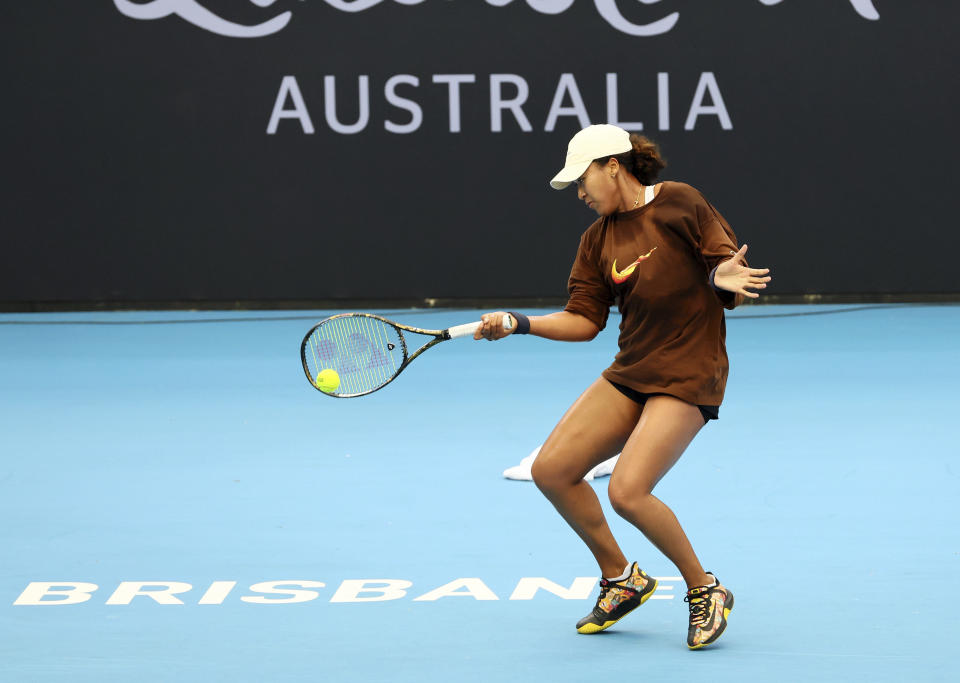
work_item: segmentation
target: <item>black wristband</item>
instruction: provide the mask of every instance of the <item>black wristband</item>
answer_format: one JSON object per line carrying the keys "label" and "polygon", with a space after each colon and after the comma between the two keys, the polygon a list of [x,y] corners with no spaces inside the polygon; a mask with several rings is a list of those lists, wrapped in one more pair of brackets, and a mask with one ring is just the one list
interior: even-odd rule
{"label": "black wristband", "polygon": [[719,266],[719,264],[710,271],[708,280],[711,287],[718,291],[726,291],[719,287],[715,283],[715,278],[716,272]]}
{"label": "black wristband", "polygon": [[517,326],[513,334],[528,334],[530,330],[530,323],[529,319],[526,315],[511,311],[507,312],[516,320]]}

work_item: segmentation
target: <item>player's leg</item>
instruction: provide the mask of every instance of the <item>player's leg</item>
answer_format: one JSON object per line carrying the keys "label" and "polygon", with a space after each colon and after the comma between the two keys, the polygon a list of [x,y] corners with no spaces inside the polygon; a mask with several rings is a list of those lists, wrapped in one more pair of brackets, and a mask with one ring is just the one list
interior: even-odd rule
{"label": "player's leg", "polygon": [[593,489],[583,478],[590,469],[620,451],[639,419],[642,406],[620,392],[604,379],[598,379],[573,405],[544,444],[533,466],[533,476],[538,486],[593,553],[602,571],[599,596],[592,611],[576,623],[578,633],[590,634],[602,631],[611,626],[648,600],[658,586],[656,580],[643,572],[635,562],[629,565],[608,527],[599,501]]}
{"label": "player's leg", "polygon": [[[695,649],[711,643],[722,633],[733,602],[733,595],[711,575],[705,572],[678,520],[670,508],[652,494],[654,487],[676,462],[704,424],[704,419],[697,407],[670,396],[653,396],[647,400],[640,420],[624,447],[609,484],[609,496],[615,511],[642,531],[646,537],[672,561],[683,576],[688,588],[687,600],[690,604],[690,628],[688,632],[688,646]],[[709,482],[698,482],[705,487]]]}
{"label": "player's leg", "polygon": [[598,562],[603,576],[614,577],[622,573],[627,561],[609,529],[599,501],[593,489],[583,478],[593,467],[615,455],[622,449],[640,417],[642,407],[616,390],[607,380],[600,378],[591,385],[568,410],[544,443],[532,466],[532,475],[536,484],[561,515],[586,544]]}
{"label": "player's leg", "polygon": [[650,541],[674,563],[689,586],[702,585],[708,579],[690,543],[673,512],[661,501],[652,494],[654,487],[677,461],[704,423],[703,417],[696,406],[670,396],[652,396],[647,400],[640,418],[625,445],[610,480],[608,492],[612,506],[617,513],[639,528]]}

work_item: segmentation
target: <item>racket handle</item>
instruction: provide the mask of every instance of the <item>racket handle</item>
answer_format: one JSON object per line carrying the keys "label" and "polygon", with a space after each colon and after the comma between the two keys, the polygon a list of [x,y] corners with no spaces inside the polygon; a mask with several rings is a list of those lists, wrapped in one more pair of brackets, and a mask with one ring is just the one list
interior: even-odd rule
{"label": "racket handle", "polygon": [[[453,339],[471,336],[482,326],[482,322],[478,321],[462,325],[451,327],[447,331],[451,339]],[[505,329],[509,330],[513,328],[513,317],[506,313],[503,317],[503,325]]]}

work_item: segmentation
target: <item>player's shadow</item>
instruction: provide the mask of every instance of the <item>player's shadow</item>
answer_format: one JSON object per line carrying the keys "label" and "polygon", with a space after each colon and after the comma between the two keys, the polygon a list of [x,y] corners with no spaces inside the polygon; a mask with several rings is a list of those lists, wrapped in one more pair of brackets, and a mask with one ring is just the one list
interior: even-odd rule
{"label": "player's shadow", "polygon": [[[653,648],[676,649],[688,650],[683,637],[678,638],[675,633],[670,633],[659,631],[635,629],[611,629],[589,635],[592,637],[600,637],[637,643],[648,644]],[[719,641],[707,647],[698,649],[694,652],[725,650],[726,648],[723,641]]]}

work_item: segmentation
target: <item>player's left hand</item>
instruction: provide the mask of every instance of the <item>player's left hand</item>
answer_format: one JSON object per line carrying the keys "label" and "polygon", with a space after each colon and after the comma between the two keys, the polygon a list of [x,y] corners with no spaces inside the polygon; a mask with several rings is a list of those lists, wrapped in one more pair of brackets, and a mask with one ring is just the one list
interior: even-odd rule
{"label": "player's left hand", "polygon": [[768,274],[770,269],[753,269],[746,266],[745,255],[749,246],[745,243],[734,256],[717,267],[714,277],[714,285],[718,288],[744,295],[749,298],[758,298],[759,294],[748,289],[764,289],[772,279]]}

